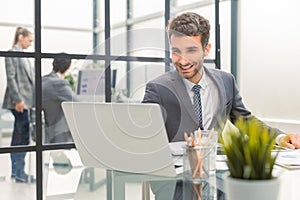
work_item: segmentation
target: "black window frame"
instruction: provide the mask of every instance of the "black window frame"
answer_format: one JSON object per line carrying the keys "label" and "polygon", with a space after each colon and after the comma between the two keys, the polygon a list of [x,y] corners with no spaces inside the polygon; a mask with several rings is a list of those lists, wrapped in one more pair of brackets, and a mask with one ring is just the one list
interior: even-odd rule
{"label": "black window frame", "polygon": [[[41,99],[42,99],[41,93],[42,89],[41,82],[41,60],[45,58],[53,58],[60,54],[50,53],[41,53],[41,0],[34,0],[34,16],[35,52],[16,52],[0,51],[0,57],[21,57],[34,58],[35,62],[36,93],[36,129],[37,133],[42,133]],[[110,65],[112,61],[117,61],[115,60],[124,61],[147,62],[165,62],[166,66],[165,71],[169,71],[171,60],[169,51],[165,51],[165,58],[149,57],[121,56],[121,57],[112,56],[110,46],[110,27],[111,29],[110,20],[110,0],[105,0],[105,55],[97,55],[95,51],[93,55],[83,54],[69,54],[72,59],[84,59],[101,60],[105,62],[105,77],[110,77],[111,71]],[[70,149],[75,148],[75,143],[57,144],[43,144],[42,139],[42,134],[37,134],[36,136],[36,145],[32,146],[28,146],[0,147],[0,154],[20,152],[36,152],[36,175],[37,179],[36,188],[36,199],[41,200],[43,199],[43,151],[53,150]],[[207,60],[204,62],[209,63],[214,63],[220,70],[220,36],[219,13],[219,0],[215,0],[215,18],[216,40],[216,48],[215,59]],[[111,78],[105,78],[105,102],[111,102]],[[165,16],[164,14],[165,25],[167,25],[170,15],[170,0],[165,0]],[[94,46],[98,40],[96,39],[97,35],[93,35]],[[169,44],[166,37],[165,47],[169,50]],[[97,0],[93,0],[93,8],[97,7]],[[97,16],[96,11],[98,10],[94,9],[94,18]],[[127,0],[127,4],[129,4],[131,0]]]}

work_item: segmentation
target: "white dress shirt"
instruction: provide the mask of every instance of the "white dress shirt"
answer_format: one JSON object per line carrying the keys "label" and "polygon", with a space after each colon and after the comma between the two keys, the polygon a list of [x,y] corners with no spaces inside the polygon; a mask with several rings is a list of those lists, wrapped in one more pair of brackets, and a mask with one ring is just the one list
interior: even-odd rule
{"label": "white dress shirt", "polygon": [[[203,69],[203,74],[201,79],[198,84],[199,85],[201,86],[200,92],[201,100],[202,112],[203,128],[208,130],[212,122],[214,115],[217,116],[216,109],[217,111],[217,106],[219,103],[219,96],[218,91],[215,85],[211,79],[206,74],[204,70]],[[195,84],[184,78],[183,77],[183,81],[187,89],[187,91],[190,97],[192,104],[194,103],[193,100],[194,93],[192,88]]]}

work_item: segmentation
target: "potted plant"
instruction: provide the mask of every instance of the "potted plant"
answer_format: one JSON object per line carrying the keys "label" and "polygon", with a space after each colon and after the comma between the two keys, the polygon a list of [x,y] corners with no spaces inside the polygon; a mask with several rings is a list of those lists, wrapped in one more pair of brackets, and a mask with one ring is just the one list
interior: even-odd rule
{"label": "potted plant", "polygon": [[251,200],[255,199],[256,200],[277,199],[279,188],[279,178],[273,177],[272,173],[276,158],[279,153],[272,153],[272,150],[276,142],[275,141],[276,137],[273,132],[269,132],[268,128],[261,125],[255,117],[247,120],[240,118],[235,123],[236,128],[225,126],[223,133],[223,137],[220,142],[222,143],[224,152],[227,157],[227,163],[230,174],[225,180],[224,184],[227,197],[231,200]]}

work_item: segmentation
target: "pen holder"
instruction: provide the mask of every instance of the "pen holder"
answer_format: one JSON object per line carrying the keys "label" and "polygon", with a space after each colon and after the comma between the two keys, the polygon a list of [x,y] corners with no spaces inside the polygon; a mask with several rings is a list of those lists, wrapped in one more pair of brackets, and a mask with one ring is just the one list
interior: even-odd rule
{"label": "pen holder", "polygon": [[210,170],[209,166],[210,162],[210,153],[212,152],[209,147],[201,146],[197,146],[195,147],[182,147],[184,148],[183,161],[183,176],[185,180],[194,182],[199,182],[206,181],[209,177]]}
{"label": "pen holder", "polygon": [[183,200],[213,200],[217,199],[217,189],[215,188],[216,184],[216,179],[210,179],[207,181],[203,182],[197,182],[183,181]]}
{"label": "pen holder", "polygon": [[[215,175],[216,171],[216,160],[217,150],[218,136],[218,132],[213,130],[201,130],[202,137],[201,144],[203,146],[209,146],[211,152],[209,152],[210,157],[209,160],[210,163],[209,164],[210,168],[209,166],[210,175]],[[196,133],[197,131],[193,132]]]}

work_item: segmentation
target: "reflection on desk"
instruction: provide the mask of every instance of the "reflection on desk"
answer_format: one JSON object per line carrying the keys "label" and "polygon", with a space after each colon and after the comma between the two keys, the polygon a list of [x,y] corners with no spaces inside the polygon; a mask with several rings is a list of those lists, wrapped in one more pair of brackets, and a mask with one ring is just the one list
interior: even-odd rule
{"label": "reflection on desk", "polygon": [[[165,199],[173,199],[174,192],[181,193],[183,199],[197,199],[200,194],[202,195],[202,200],[208,199],[211,200],[225,200],[223,180],[229,174],[227,170],[217,170],[216,176],[211,176],[207,183],[198,184],[194,184],[190,182],[182,182],[182,177],[180,174],[175,178],[141,174],[128,173],[95,168],[87,168],[83,166],[79,167],[73,167],[67,174],[59,175],[49,166],[48,181],[47,180],[48,191],[45,199],[50,200],[58,199],[91,200],[97,199],[120,200],[124,199],[137,200],[144,199],[146,200],[155,199],[154,195],[161,196]],[[274,175],[279,177],[281,179],[280,200],[298,200],[299,196],[297,191],[300,184],[300,170],[288,170],[275,165]],[[156,192],[159,191],[159,187],[166,188],[168,193],[163,195]],[[72,191],[63,188],[72,187]],[[76,154],[65,154],[69,157]],[[63,184],[61,180],[67,180]],[[50,192],[49,187],[53,187]]]}

